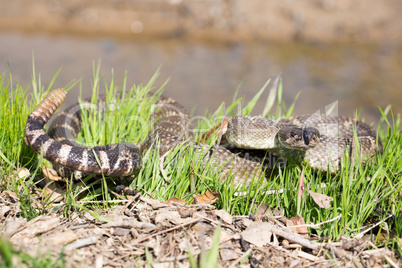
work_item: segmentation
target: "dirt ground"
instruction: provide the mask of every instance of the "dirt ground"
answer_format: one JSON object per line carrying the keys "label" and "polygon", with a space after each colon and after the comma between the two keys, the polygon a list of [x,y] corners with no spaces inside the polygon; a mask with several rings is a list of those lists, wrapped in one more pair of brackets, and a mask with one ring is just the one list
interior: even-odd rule
{"label": "dirt ground", "polygon": [[77,0],[70,1],[52,0],[18,0],[12,1],[0,0],[0,29],[13,31],[88,34],[101,35],[117,35],[127,38],[160,37],[164,38],[187,37],[197,39],[238,41],[243,40],[259,40],[323,42],[375,42],[387,40],[398,41],[402,39],[402,26],[400,13],[402,2],[398,0],[373,1],[369,0],[311,0],[299,1],[253,0],[211,0],[207,1],[193,0]]}
{"label": "dirt ground", "polygon": [[[232,216],[224,210],[217,210],[213,205],[219,198],[218,193],[208,192],[194,197],[194,204],[185,204],[184,200],[173,198],[163,202],[145,197],[138,192],[130,190],[109,190],[117,199],[118,204],[111,209],[107,209],[108,205],[101,200],[98,206],[107,208],[94,211],[70,211],[67,217],[63,212],[68,205],[60,195],[48,188],[49,197],[42,192],[32,188],[30,199],[31,208],[44,214],[29,221],[25,218],[17,216],[21,213],[21,202],[28,202],[19,199],[16,193],[9,190],[0,193],[0,233],[3,239],[9,240],[15,247],[38,259],[45,258],[56,260],[55,267],[146,267],[196,267],[236,267],[377,267],[387,265],[395,267],[401,264],[393,252],[386,248],[376,248],[373,244],[375,238],[364,231],[355,238],[341,237],[339,242],[330,242],[331,238],[320,238],[309,232],[303,218],[298,215],[289,219],[280,211],[272,209],[263,203],[254,205],[259,207],[255,215],[243,216]],[[21,255],[15,255],[12,260],[15,267],[31,267],[30,263]],[[29,175],[29,170],[23,169],[16,174],[22,178]],[[43,206],[45,198],[53,200],[52,206]],[[0,259],[0,264],[7,264],[6,258]]]}

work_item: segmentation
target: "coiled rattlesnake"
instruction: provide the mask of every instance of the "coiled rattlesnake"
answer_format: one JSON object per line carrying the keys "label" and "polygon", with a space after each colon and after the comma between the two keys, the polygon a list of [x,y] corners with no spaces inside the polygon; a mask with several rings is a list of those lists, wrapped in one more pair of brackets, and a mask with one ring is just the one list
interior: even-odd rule
{"label": "coiled rattlesnake", "polygon": [[[205,162],[212,160],[221,171],[226,175],[230,172],[234,174],[234,183],[239,184],[256,176],[262,176],[264,167],[259,163],[241,158],[222,147],[196,143],[191,141],[189,127],[189,116],[181,105],[172,99],[168,98],[161,98],[156,105],[160,107],[154,115],[158,119],[153,128],[139,149],[133,143],[123,143],[93,147],[84,147],[73,140],[81,129],[81,111],[74,105],[59,114],[52,123],[47,135],[43,129],[44,126],[59,106],[64,100],[66,93],[65,89],[55,89],[35,108],[28,118],[25,129],[26,135],[26,141],[38,154],[42,154],[44,158],[52,162],[64,176],[71,170],[80,171],[75,174],[80,177],[80,172],[88,173],[103,174],[107,176],[127,176],[142,168],[142,154],[155,145],[160,144],[160,154],[162,155],[176,145],[180,143],[187,142],[193,149],[198,151]],[[250,148],[268,150],[281,157],[294,157],[316,169],[332,172],[336,172],[345,153],[356,155],[354,134],[354,130],[359,141],[358,154],[364,158],[371,157],[382,150],[381,140],[376,138],[376,132],[369,126],[361,122],[345,117],[330,117],[314,115],[312,116],[299,116],[278,121],[269,120],[261,117],[233,117],[229,122],[226,137],[232,144],[241,148]]]}

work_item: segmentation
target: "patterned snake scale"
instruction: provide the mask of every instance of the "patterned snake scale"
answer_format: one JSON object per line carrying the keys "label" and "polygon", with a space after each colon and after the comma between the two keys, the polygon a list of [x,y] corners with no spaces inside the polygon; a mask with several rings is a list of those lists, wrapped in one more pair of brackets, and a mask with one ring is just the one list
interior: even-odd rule
{"label": "patterned snake scale", "polygon": [[[190,119],[184,108],[173,99],[163,97],[155,104],[159,107],[153,115],[157,119],[152,129],[145,140],[139,148],[131,143],[122,143],[92,147],[87,147],[79,144],[74,140],[81,128],[81,107],[77,104],[69,107],[63,111],[54,119],[46,133],[43,128],[64,100],[67,92],[63,89],[55,89],[50,92],[46,98],[42,100],[29,116],[25,127],[26,143],[45,158],[50,161],[61,176],[68,176],[73,172],[76,178],[89,174],[102,174],[106,176],[128,176],[142,168],[142,155],[158,143],[161,156],[178,144],[186,142],[197,152],[204,163],[214,161],[217,171],[222,171],[222,179],[226,178],[230,173],[234,174],[233,181],[236,185],[261,177],[265,168],[261,163],[242,158],[223,147],[196,143],[192,141],[189,126]],[[282,158],[293,157],[309,165],[314,169],[326,171],[333,173],[338,170],[343,156],[348,152],[355,155],[353,130],[354,126],[359,140],[360,155],[365,159],[371,157],[382,150],[381,140],[376,138],[376,132],[369,126],[361,122],[345,117],[329,117],[317,115],[311,116],[301,116],[275,121],[260,117],[250,117],[246,116],[234,117],[229,121],[226,136],[227,141],[240,148],[268,150]]]}

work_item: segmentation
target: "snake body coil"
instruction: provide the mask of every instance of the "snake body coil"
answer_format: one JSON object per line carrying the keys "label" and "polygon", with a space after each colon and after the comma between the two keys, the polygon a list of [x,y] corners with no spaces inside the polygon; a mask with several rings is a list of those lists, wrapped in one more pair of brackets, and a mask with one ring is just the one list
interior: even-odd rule
{"label": "snake body coil", "polygon": [[[142,165],[139,149],[134,145],[130,143],[123,143],[93,147],[84,147],[66,137],[72,136],[67,133],[74,133],[73,138],[78,134],[81,124],[81,118],[79,110],[74,113],[69,113],[68,109],[59,115],[53,126],[53,136],[60,138],[56,140],[45,133],[43,127],[54,113],[58,107],[64,100],[67,92],[63,89],[55,89],[35,108],[28,118],[25,130],[27,143],[39,154],[51,162],[69,169],[82,171],[88,173],[103,174],[107,176],[126,176],[131,174],[140,169]],[[63,128],[64,124],[57,127],[59,122],[71,122],[72,124]],[[66,136],[60,137],[62,132]]]}
{"label": "snake body coil", "polygon": [[[197,152],[205,163],[214,162],[216,167],[221,171],[224,177],[230,173],[234,174],[234,183],[239,184],[254,177],[261,177],[264,167],[259,163],[242,158],[222,147],[196,143],[192,141],[189,126],[190,119],[183,106],[172,99],[162,97],[157,103],[158,108],[154,114],[157,120],[140,149],[132,143],[122,143],[92,147],[86,147],[79,144],[74,140],[81,128],[81,110],[79,105],[73,105],[62,112],[53,120],[47,135],[43,129],[45,125],[65,98],[66,93],[65,89],[55,89],[35,108],[28,118],[25,129],[26,135],[26,142],[39,154],[54,164],[63,177],[71,170],[84,173],[102,174],[106,176],[126,176],[132,174],[142,167],[141,157],[147,150],[159,144],[159,150],[162,155],[178,144],[185,142]],[[294,158],[309,165],[314,169],[326,171],[333,173],[339,169],[342,157],[347,153],[353,156],[359,155],[365,159],[371,157],[382,150],[381,140],[376,138],[376,133],[371,127],[359,121],[355,121],[346,117],[333,117],[314,115],[312,116],[299,116],[278,121],[269,120],[261,117],[234,117],[229,122],[226,135],[229,142],[241,148],[267,150],[283,158]],[[356,150],[355,133],[359,142],[359,150]]]}

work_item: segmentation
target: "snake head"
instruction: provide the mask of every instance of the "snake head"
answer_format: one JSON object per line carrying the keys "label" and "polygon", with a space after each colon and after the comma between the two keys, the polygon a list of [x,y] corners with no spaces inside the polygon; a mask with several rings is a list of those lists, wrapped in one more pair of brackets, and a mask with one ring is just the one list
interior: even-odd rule
{"label": "snake head", "polygon": [[319,131],[315,128],[311,127],[304,127],[290,126],[280,130],[278,133],[278,138],[280,143],[285,147],[289,149],[293,149],[306,150],[310,149],[314,147],[319,143],[320,139],[320,135]]}

